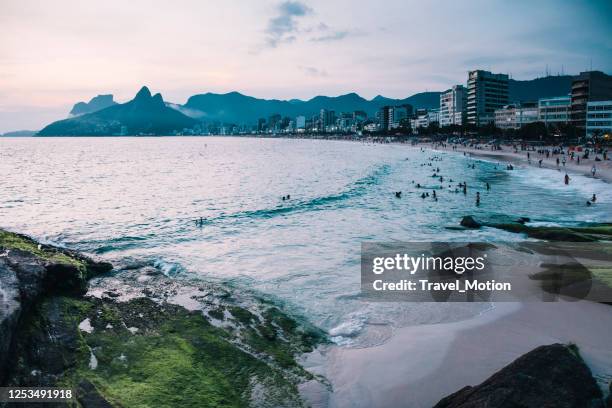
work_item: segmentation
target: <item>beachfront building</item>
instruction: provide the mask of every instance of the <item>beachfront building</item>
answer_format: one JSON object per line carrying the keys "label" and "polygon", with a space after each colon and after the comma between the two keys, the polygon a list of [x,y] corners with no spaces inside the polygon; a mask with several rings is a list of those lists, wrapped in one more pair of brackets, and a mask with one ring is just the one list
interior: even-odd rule
{"label": "beachfront building", "polygon": [[392,121],[391,128],[397,128],[401,126],[401,124],[406,122],[411,115],[412,117],[413,107],[409,104],[398,106],[394,106],[393,108]]}
{"label": "beachfront building", "polygon": [[306,120],[305,116],[297,116],[295,120],[295,125],[296,129],[305,129],[306,125]]}
{"label": "beachfront building", "polygon": [[268,117],[268,131],[272,132],[276,132],[280,129],[281,121],[282,118],[280,114],[274,114]]}
{"label": "beachfront building", "polygon": [[330,130],[335,127],[336,120],[335,111],[332,110],[322,109],[320,111],[320,126],[322,131]]}
{"label": "beachfront building", "polygon": [[393,107],[389,106],[383,106],[378,110],[377,115],[377,119],[379,123],[379,129],[385,131],[390,130],[393,122]]}
{"label": "beachfront building", "polygon": [[494,74],[488,71],[479,70],[469,71],[468,79],[467,108],[467,122],[474,125],[481,126],[494,122],[495,118],[495,110],[502,108],[509,104],[508,87],[508,75],[504,74]]}
{"label": "beachfront building", "polygon": [[609,138],[612,137],[612,100],[605,101],[588,102],[587,105],[586,128],[586,134],[588,138],[596,135]]}
{"label": "beachfront building", "polygon": [[526,124],[538,121],[538,106],[534,103],[525,103],[527,104],[519,105],[513,104],[502,107],[504,108],[496,109],[494,113],[495,117],[495,126],[503,130],[514,129],[518,129]]}
{"label": "beachfront building", "polygon": [[612,100],[612,76],[599,71],[582,72],[573,79],[571,93],[571,119],[573,124],[578,128],[584,130],[586,126],[587,112],[587,106],[589,102],[594,102]]}
{"label": "beachfront building", "polygon": [[461,125],[464,123],[464,119],[467,99],[467,92],[465,87],[461,85],[456,85],[440,94],[439,121],[440,126]]}
{"label": "beachfront building", "polygon": [[377,118],[380,125],[380,130],[389,130],[397,128],[401,126],[401,124],[406,122],[411,115],[412,117],[413,107],[409,104],[398,106],[385,106],[381,107],[377,113]]}
{"label": "beachfront building", "polygon": [[570,121],[571,107],[571,97],[568,95],[564,96],[542,98],[538,100],[538,120],[545,123],[547,126],[550,125],[566,124]]}
{"label": "beachfront building", "polygon": [[354,127],[352,126],[354,125],[353,114],[352,112],[344,112],[339,115],[337,120],[336,122],[338,129],[339,130],[345,132],[351,131]]}
{"label": "beachfront building", "polygon": [[428,112],[427,116],[428,126],[434,124],[439,124],[439,109],[430,109]]}
{"label": "beachfront building", "polygon": [[431,110],[423,109],[418,109],[415,114],[414,118],[410,120],[410,125],[413,131],[413,132],[417,132],[419,128],[426,128],[431,125],[439,123],[439,109],[429,109]]}

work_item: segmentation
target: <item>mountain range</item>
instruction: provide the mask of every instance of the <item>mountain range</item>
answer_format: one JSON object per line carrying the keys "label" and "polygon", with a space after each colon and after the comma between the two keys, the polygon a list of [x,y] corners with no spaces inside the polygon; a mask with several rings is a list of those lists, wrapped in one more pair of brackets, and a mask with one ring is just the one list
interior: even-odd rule
{"label": "mountain range", "polygon": [[[110,94],[94,97],[88,103],[78,102],[71,111],[71,118],[55,122],[42,129],[38,134],[42,136],[60,135],[167,134],[191,127],[200,122],[219,122],[229,124],[255,124],[261,118],[265,119],[276,114],[292,118],[301,115],[308,117],[319,114],[322,108],[339,112],[365,111],[371,118],[381,106],[410,104],[415,108],[438,108],[440,92],[427,92],[419,93],[403,99],[392,99],[379,95],[368,101],[354,92],[334,97],[318,96],[308,100],[293,99],[289,100],[262,99],[233,92],[223,94],[209,93],[193,95],[182,105],[165,102],[159,93],[152,97],[148,87],[143,87],[132,101],[118,105]],[[571,91],[572,75],[544,77],[525,81],[509,80],[509,96],[510,102],[536,101],[540,98],[565,95]]]}
{"label": "mountain range", "polygon": [[91,99],[88,103],[84,102],[79,102],[75,104],[70,112],[70,116],[77,116],[85,114],[94,112],[108,107],[117,104],[113,99],[113,94],[107,94],[105,95],[98,95]]}
{"label": "mountain range", "polygon": [[275,114],[292,118],[301,115],[308,117],[319,114],[322,109],[334,110],[337,114],[341,112],[365,111],[369,116],[373,116],[378,109],[385,105],[395,105],[410,104],[415,107],[430,108],[439,106],[439,92],[429,92],[419,93],[404,99],[390,99],[379,95],[371,100],[367,100],[355,93],[351,93],[334,97],[324,96],[318,96],[306,101],[295,99],[290,100],[260,99],[234,92],[223,94],[208,93],[191,96],[185,104],[177,107],[181,112],[204,121],[218,121],[228,123],[256,123],[259,118],[266,118]]}
{"label": "mountain range", "polygon": [[155,135],[170,134],[174,131],[193,127],[198,121],[185,115],[178,111],[168,107],[159,93],[152,96],[149,90],[145,85],[137,94],[134,99],[126,103],[113,105],[97,111],[79,116],[55,122],[42,129],[37,135],[42,136],[72,136],[135,135],[150,134]]}
{"label": "mountain range", "polygon": [[557,76],[550,76],[524,81],[509,79],[509,100],[514,103],[519,102],[526,102],[530,101],[535,102],[541,98],[568,95],[571,91],[571,85],[574,77],[570,75],[561,75]]}

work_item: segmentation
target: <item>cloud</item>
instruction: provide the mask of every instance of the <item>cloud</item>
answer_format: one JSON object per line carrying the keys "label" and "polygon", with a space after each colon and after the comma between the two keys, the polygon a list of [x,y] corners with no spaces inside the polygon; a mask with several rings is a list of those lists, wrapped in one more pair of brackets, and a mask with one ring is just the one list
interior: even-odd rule
{"label": "cloud", "polygon": [[317,77],[327,77],[328,73],[324,70],[319,69],[315,67],[309,66],[300,66],[299,68],[306,74],[310,76]]}
{"label": "cloud", "polygon": [[323,35],[318,37],[314,37],[310,39],[310,41],[315,42],[325,42],[341,40],[347,37],[350,33],[347,31],[335,31],[335,32],[328,34]]}
{"label": "cloud", "polygon": [[298,26],[297,19],[308,15],[313,12],[311,8],[298,1],[286,1],[278,5],[278,15],[270,19],[266,31],[267,37],[266,44],[273,49],[282,43],[293,42],[296,38],[295,34],[298,32]]}

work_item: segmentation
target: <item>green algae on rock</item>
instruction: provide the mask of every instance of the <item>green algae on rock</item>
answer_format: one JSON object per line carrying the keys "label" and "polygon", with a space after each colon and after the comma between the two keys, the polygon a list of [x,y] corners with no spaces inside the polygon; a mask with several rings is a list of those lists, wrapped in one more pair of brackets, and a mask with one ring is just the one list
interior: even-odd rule
{"label": "green algae on rock", "polygon": [[482,227],[488,227],[495,228],[514,233],[522,233],[531,238],[552,241],[577,242],[588,242],[607,241],[612,240],[612,224],[608,223],[587,224],[580,226],[556,227],[558,226],[530,226],[525,224],[525,219],[505,219],[479,220],[471,216],[466,216],[461,219],[460,225],[466,228],[475,229]]}
{"label": "green algae on rock", "polygon": [[[139,298],[124,302],[86,297],[81,299],[62,296],[51,298],[41,303],[22,328],[17,360],[11,378],[14,384],[34,386],[56,384],[77,389],[83,384],[91,384],[102,398],[113,406],[139,407],[190,406],[237,407],[262,404],[302,406],[296,384],[314,377],[299,366],[294,358],[302,351],[312,349],[320,339],[315,334],[311,337],[302,331],[297,324],[275,308],[270,309],[270,317],[258,321],[236,333],[215,326],[199,311],[189,311],[178,305],[158,304],[147,298]],[[80,330],[79,323],[87,319],[93,330]],[[284,324],[289,330],[282,330],[278,315]]]}
{"label": "green algae on rock", "polygon": [[[180,284],[160,274],[146,275],[151,278],[145,286],[130,287],[126,301],[115,298],[125,286],[102,290],[102,296],[84,295],[89,278],[113,268],[110,264],[96,262],[76,252],[38,243],[29,237],[0,230],[0,252],[8,255],[0,258],[0,276],[12,291],[7,308],[2,308],[0,342],[3,359],[0,363],[0,385],[68,387],[76,391],[78,407],[187,407],[300,406],[304,404],[298,392],[298,383],[316,378],[298,363],[299,355],[326,341],[324,333],[304,322],[299,322],[274,305],[261,299],[236,299],[224,286],[201,284],[194,287],[193,299],[201,299],[202,308],[191,310],[169,302],[169,287],[185,288],[186,282]],[[116,271],[110,281],[128,285],[140,271]],[[96,277],[93,287],[108,279]]]}
{"label": "green algae on rock", "polygon": [[38,243],[29,237],[0,229],[0,282],[2,282],[2,296],[0,296],[0,384],[4,382],[7,377],[7,361],[12,352],[14,344],[21,339],[15,337],[15,332],[22,322],[26,318],[35,304],[45,297],[60,294],[82,294],[86,291],[88,278],[111,270],[112,266],[107,263],[95,261],[87,257],[72,251]]}

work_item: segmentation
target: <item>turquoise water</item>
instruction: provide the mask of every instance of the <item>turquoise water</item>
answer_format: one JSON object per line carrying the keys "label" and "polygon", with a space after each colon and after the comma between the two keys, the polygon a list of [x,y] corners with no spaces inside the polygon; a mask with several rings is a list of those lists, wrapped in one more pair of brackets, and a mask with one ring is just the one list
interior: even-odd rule
{"label": "turquoise water", "polygon": [[[599,180],[576,175],[569,186],[562,185],[562,174],[553,170],[522,168],[510,171],[492,161],[476,160],[456,153],[425,151],[405,146],[329,141],[237,138],[0,138],[0,226],[101,256],[121,265],[149,262],[176,279],[201,278],[221,280],[241,289],[256,291],[284,303],[285,307],[304,315],[329,332],[339,344],[370,344],[385,340],[397,326],[462,319],[484,311],[489,306],[480,304],[369,304],[359,300],[360,242],[369,241],[517,240],[522,237],[492,229],[473,231],[449,230],[465,215],[492,216],[501,214],[530,217],[535,223],[560,224],[587,221],[608,221],[612,210],[612,188]],[[438,201],[421,198],[415,183],[437,190]],[[453,191],[455,183],[468,182],[468,196]],[[588,209],[584,203],[595,192],[599,202]],[[445,180],[443,185],[431,175],[437,166]],[[482,205],[475,207],[475,191],[482,192]],[[201,216],[205,221],[201,228],[193,221]],[[395,198],[394,191],[403,191],[402,199]],[[491,183],[491,191],[486,191],[485,182]],[[290,193],[289,201],[280,199]]]}

